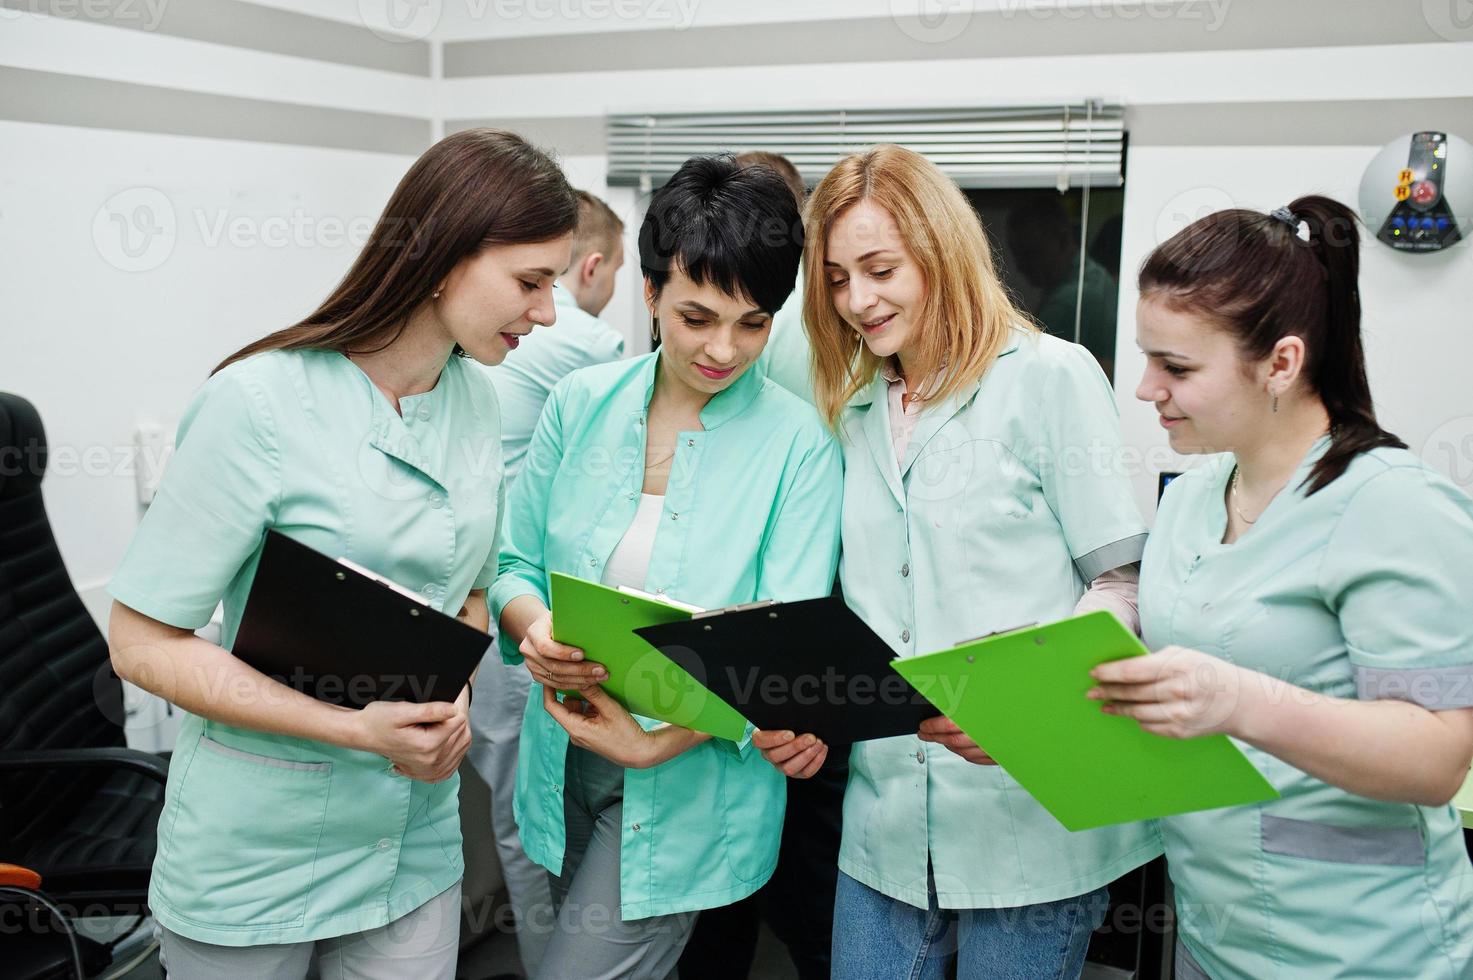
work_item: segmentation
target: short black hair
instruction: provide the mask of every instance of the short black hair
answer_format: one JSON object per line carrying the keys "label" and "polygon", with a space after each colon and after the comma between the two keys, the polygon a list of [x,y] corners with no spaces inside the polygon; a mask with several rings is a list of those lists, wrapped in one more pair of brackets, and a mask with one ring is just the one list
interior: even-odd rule
{"label": "short black hair", "polygon": [[640,270],[659,294],[668,282],[673,268],[678,268],[696,285],[710,284],[730,296],[747,296],[764,312],[774,313],[784,305],[794,287],[803,246],[803,227],[797,203],[779,174],[766,167],[741,167],[731,155],[692,157],[651,198],[639,235]]}

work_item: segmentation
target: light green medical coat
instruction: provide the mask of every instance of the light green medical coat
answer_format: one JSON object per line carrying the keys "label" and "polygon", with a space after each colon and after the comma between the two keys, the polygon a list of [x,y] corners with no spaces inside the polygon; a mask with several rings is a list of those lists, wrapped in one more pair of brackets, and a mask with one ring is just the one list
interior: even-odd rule
{"label": "light green medical coat", "polygon": [[[798,600],[830,594],[837,558],[842,481],[839,448],[812,408],[752,368],[711,400],[701,414],[703,430],[680,433],[644,589],[708,609],[767,598]],[[498,580],[490,594],[495,615],[520,594],[549,601],[549,575],[555,571],[598,582],[606,562],[636,515],[644,473],[646,418],[660,353],[577,371],[553,390],[510,498]],[[626,920],[725,905],[753,893],[775,868],[785,805],[785,778],[750,745],[712,740],[656,768],[625,771],[620,875],[621,917]],[[542,686],[533,683],[522,733],[515,810],[526,854],[554,873],[560,873],[565,851],[563,788],[568,735],[542,708]],[[521,659],[507,645],[502,654],[510,663]]]}
{"label": "light green medical coat", "polygon": [[552,289],[557,321],[548,328],[532,330],[500,365],[483,368],[496,387],[501,414],[504,463],[508,481],[513,480],[520,469],[533,433],[547,398],[556,383],[575,370],[619,359],[624,352],[624,337],[612,326],[582,310],[570,292],[559,284]]}
{"label": "light green medical coat", "polygon": [[[1120,457],[1120,433],[1112,393],[1094,357],[1076,344],[1020,330],[981,381],[923,411],[901,466],[897,466],[889,421],[887,382],[878,376],[842,416],[845,477],[841,579],[845,601],[902,657],[935,651],[993,632],[1068,617],[1090,581],[1107,570],[1139,560],[1146,536]],[[927,859],[933,863],[938,904],[945,908],[996,908],[1038,904],[1086,893],[1157,856],[1162,848],[1154,825],[1134,824],[1070,833],[1000,767],[972,765],[943,748],[905,736],[859,743],[852,749],[840,861],[843,872],[896,900],[927,908]]]}
{"label": "light green medical coat", "polygon": [[[303,351],[263,353],[227,367],[209,380],[185,414],[163,482],[109,587],[116,600],[154,619],[188,630],[204,626],[224,597],[223,646],[232,646],[268,528],[277,530],[328,555],[348,558],[421,594],[436,608],[454,614],[473,588],[487,588],[494,577],[501,471],[498,415],[494,392],[480,369],[452,356],[432,392],[401,399],[402,419],[359,367],[337,352]],[[402,916],[454,884],[463,873],[457,778],[433,785],[392,775],[384,757],[307,740],[257,732],[186,714],[172,758],[150,890],[151,911],[166,928],[191,939],[229,946],[300,942],[375,928]]]}
{"label": "light green medical coat", "polygon": [[793,291],[782,307],[774,315],[769,340],[757,364],[772,380],[809,403],[815,404],[811,376],[811,348],[803,324],[802,313],[805,278],[801,268]]}
{"label": "light green medical coat", "polygon": [[[1221,544],[1226,527],[1224,494],[1235,460],[1226,454],[1174,480],[1163,500],[1143,562],[1140,601],[1145,640],[1153,649],[1174,644],[1199,650],[1318,693],[1346,699],[1401,698],[1435,711],[1473,705],[1473,501],[1406,450],[1381,449],[1359,456],[1342,476],[1309,498],[1299,486],[1329,442],[1323,438],[1249,532],[1230,545]],[[1360,980],[1448,980],[1473,976],[1473,877],[1458,815],[1451,805],[1431,807],[1371,800],[1331,786],[1254,747],[1238,744],[1283,796],[1276,801],[1162,819],[1161,828],[1179,913],[1178,933],[1190,959],[1183,975],[1266,980],[1353,978]]]}

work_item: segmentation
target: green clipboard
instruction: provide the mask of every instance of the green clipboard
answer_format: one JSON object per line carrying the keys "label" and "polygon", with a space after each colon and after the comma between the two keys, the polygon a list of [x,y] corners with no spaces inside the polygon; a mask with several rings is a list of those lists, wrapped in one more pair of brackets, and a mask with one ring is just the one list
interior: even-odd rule
{"label": "green clipboard", "polygon": [[1147,733],[1132,719],[1101,713],[1100,703],[1084,697],[1095,684],[1088,672],[1099,663],[1148,653],[1139,640],[1108,612],[1098,611],[1048,624],[989,636],[947,650],[895,661],[893,667],[992,757],[1070,831],[1275,799],[1279,794],[1225,735],[1176,740]]}
{"label": "green clipboard", "polygon": [[712,693],[692,675],[632,631],[639,628],[691,619],[692,613],[679,607],[555,572],[550,576],[554,640],[583,649],[588,660],[604,665],[610,676],[601,686],[632,713],[738,742],[744,737],[748,722],[738,711]]}

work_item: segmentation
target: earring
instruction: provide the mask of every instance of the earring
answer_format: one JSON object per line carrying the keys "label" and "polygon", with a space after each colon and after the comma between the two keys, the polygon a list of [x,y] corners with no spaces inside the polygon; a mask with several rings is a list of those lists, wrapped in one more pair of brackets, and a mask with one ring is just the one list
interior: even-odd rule
{"label": "earring", "polygon": [[651,342],[653,346],[660,343],[661,336],[660,331],[659,320],[656,315],[652,320],[650,331]]}
{"label": "earring", "polygon": [[439,299],[441,295],[441,290],[436,289],[432,294],[432,299]]}
{"label": "earring", "polygon": [[1272,394],[1271,409],[1272,413],[1277,413],[1278,409],[1278,401],[1279,399],[1278,394]]}

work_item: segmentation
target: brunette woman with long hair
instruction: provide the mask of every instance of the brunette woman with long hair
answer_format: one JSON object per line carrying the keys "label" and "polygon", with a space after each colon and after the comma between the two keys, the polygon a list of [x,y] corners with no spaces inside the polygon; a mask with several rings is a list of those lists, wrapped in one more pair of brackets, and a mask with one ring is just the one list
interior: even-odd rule
{"label": "brunette woman with long hair", "polygon": [[1334,200],[1310,195],[1268,214],[1238,208],[1208,215],[1157,247],[1140,270],[1137,338],[1148,362],[1136,396],[1155,405],[1176,452],[1214,455],[1172,483],[1163,498],[1141,571],[1140,607],[1145,640],[1155,653],[1098,667],[1092,698],[1162,737],[1232,736],[1282,796],[1265,803],[1164,818],[1160,823],[1178,910],[1177,977],[1336,978],[1451,980],[1473,976],[1473,875],[1453,797],[1469,774],[1473,734],[1473,501],[1381,427],[1374,411],[1362,348],[1358,233],[1354,213]]}
{"label": "brunette woman with long hair", "polygon": [[[230,654],[268,530],[275,530],[328,555],[347,557],[483,630],[489,623],[485,592],[495,575],[502,494],[498,408],[488,378],[463,358],[495,365],[536,325],[552,323],[551,283],[568,265],[577,201],[555,162],[512,133],[481,129],[458,133],[431,147],[407,172],[347,276],[312,315],[227,357],[187,410],[164,481],[112,582],[110,645],[117,673],[187,711],[172,760],[150,893],[170,978],[304,977],[315,951],[325,976],[453,978],[456,962],[462,869],[456,768],[469,745],[466,691],[453,703],[375,702],[357,711],[313,699],[254,670]],[[225,615],[221,646],[195,636],[223,598]]]}

